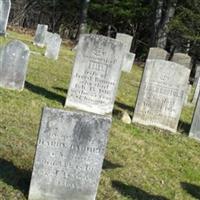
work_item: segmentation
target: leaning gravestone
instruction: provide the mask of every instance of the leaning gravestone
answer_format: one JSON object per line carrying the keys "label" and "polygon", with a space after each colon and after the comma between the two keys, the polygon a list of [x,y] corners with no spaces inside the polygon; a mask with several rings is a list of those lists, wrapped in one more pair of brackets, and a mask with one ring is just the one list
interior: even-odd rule
{"label": "leaning gravestone", "polygon": [[190,137],[200,140],[200,98],[198,98],[198,99],[195,110],[193,118],[191,127],[189,135]]}
{"label": "leaning gravestone", "polygon": [[5,36],[6,34],[6,30],[8,22],[9,15],[11,6],[11,1],[9,0],[0,0],[0,35],[1,35]]}
{"label": "leaning gravestone", "polygon": [[161,48],[157,48],[156,46],[156,48],[152,47],[153,48],[150,48],[148,56],[147,60],[148,59],[156,59],[167,60],[168,56],[168,52]]}
{"label": "leaning gravestone", "polygon": [[61,44],[62,40],[58,34],[54,33],[48,40],[46,44],[47,46],[45,54],[45,56],[52,59],[57,60],[59,55],[60,49]]}
{"label": "leaning gravestone", "polygon": [[74,66],[65,106],[74,107],[74,108],[98,114],[111,114],[114,104],[115,97],[121,73],[121,67],[123,55],[123,44],[117,40],[102,36],[98,35],[91,35],[87,34],[81,36],[78,46],[77,53]]}
{"label": "leaning gravestone", "polygon": [[38,24],[34,40],[33,44],[38,46],[40,47],[44,47],[45,45],[45,40],[48,27],[47,25],[39,24]]}
{"label": "leaning gravestone", "polygon": [[30,52],[28,46],[21,42],[22,41],[15,40],[10,42],[3,48],[1,52],[0,63],[0,87],[11,89],[21,90],[23,89],[26,76],[26,74],[28,63]]}
{"label": "leaning gravestone", "polygon": [[122,65],[122,71],[126,72],[130,72],[132,68],[135,58],[135,54],[133,53],[126,53],[124,56],[123,62]]}
{"label": "leaning gravestone", "polygon": [[127,34],[121,33],[117,33],[116,38],[117,40],[123,43],[124,47],[124,52],[129,52],[131,48],[133,37]]}
{"label": "leaning gravestone", "polygon": [[194,104],[196,104],[200,91],[200,78],[199,78],[196,86],[195,91],[192,102]]}
{"label": "leaning gravestone", "polygon": [[186,93],[187,86],[190,70],[187,68],[175,63],[169,61],[159,60],[153,60],[149,59],[151,60],[147,60],[141,84],[135,109],[133,118],[132,122],[140,123],[146,125],[150,125],[154,126],[174,132],[176,132],[180,116],[184,102]]}
{"label": "leaning gravestone", "polygon": [[179,64],[184,66],[188,68],[189,69],[191,69],[191,57],[189,55],[182,53],[175,53],[173,56],[172,60],[170,61],[172,61]]}
{"label": "leaning gravestone", "polygon": [[72,112],[54,109],[44,108],[37,146],[31,182],[29,194],[29,200],[95,200],[96,195],[106,147],[108,135],[108,131],[111,125],[111,118],[103,116],[80,112]]}

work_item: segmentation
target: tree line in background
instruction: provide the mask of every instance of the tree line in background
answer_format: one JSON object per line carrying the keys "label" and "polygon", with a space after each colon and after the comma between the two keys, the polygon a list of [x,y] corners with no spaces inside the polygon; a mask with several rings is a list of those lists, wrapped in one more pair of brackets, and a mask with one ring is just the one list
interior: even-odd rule
{"label": "tree line in background", "polygon": [[62,37],[76,40],[81,32],[98,33],[112,37],[115,37],[117,32],[121,32],[129,34],[133,36],[132,51],[137,53],[137,57],[140,59],[144,59],[150,47],[160,47],[166,49],[172,54],[175,52],[179,52],[188,53],[192,56],[194,61],[200,60],[200,0],[12,0],[12,6],[10,18],[10,24],[30,28],[36,28],[37,24],[47,24],[51,32],[59,32]]}

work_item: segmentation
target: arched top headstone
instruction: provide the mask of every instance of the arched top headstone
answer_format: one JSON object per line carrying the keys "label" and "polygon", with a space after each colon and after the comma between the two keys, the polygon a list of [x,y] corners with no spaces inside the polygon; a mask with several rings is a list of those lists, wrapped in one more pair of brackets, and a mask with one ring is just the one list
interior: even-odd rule
{"label": "arched top headstone", "polygon": [[9,42],[3,49],[1,54],[0,73],[0,86],[6,88],[12,89],[21,90],[23,89],[25,80],[28,62],[30,53],[29,48],[27,45],[20,41],[16,40]]}
{"label": "arched top headstone", "polygon": [[172,59],[173,62],[177,63],[186,67],[189,69],[191,69],[191,58],[188,54],[182,53],[175,53]]}

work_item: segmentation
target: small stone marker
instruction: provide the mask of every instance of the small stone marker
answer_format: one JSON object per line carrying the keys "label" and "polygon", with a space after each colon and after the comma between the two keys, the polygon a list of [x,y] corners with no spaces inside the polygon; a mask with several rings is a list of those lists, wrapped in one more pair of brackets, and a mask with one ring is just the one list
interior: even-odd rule
{"label": "small stone marker", "polygon": [[31,182],[29,194],[29,200],[95,200],[106,147],[108,134],[111,124],[111,118],[82,112],[72,112],[54,109],[44,108],[37,146]]}
{"label": "small stone marker", "polygon": [[48,40],[47,44],[46,42],[47,46],[45,54],[45,56],[52,59],[57,60],[59,55],[60,49],[61,44],[62,40],[58,34],[54,33]]}
{"label": "small stone marker", "polygon": [[198,98],[198,99],[195,110],[193,118],[191,127],[189,135],[190,137],[200,140],[200,98]]}
{"label": "small stone marker", "polygon": [[46,35],[48,28],[48,26],[47,25],[39,24],[38,24],[34,40],[33,44],[38,46],[40,47],[44,47],[45,45],[45,41]]}
{"label": "small stone marker", "polygon": [[28,63],[30,52],[28,46],[21,42],[22,41],[15,40],[10,42],[3,48],[1,52],[1,56],[0,61],[1,59],[0,66],[0,87],[11,89],[21,90],[23,89],[26,76],[26,74]]}
{"label": "small stone marker", "polygon": [[148,56],[147,60],[148,59],[156,59],[167,60],[168,56],[168,52],[161,48],[159,48],[155,47],[157,48],[152,47],[154,48],[150,48]]}
{"label": "small stone marker", "polygon": [[124,56],[122,67],[122,71],[127,72],[131,72],[132,67],[135,59],[135,54],[133,53],[126,53]]}
{"label": "small stone marker", "polygon": [[199,78],[196,86],[195,91],[192,102],[194,104],[196,104],[200,91],[200,78]]}
{"label": "small stone marker", "polygon": [[154,126],[174,132],[176,132],[180,116],[182,109],[184,103],[190,70],[187,68],[175,63],[169,61],[159,60],[153,60],[149,59],[151,60],[147,60],[141,84],[135,109],[133,118],[132,122],[140,123],[146,125],[150,125]]}
{"label": "small stone marker", "polygon": [[189,69],[191,69],[191,57],[189,55],[182,53],[175,53],[171,61],[172,61],[179,64],[184,66],[188,68]]}
{"label": "small stone marker", "polygon": [[132,43],[133,37],[127,34],[121,33],[117,33],[116,38],[117,40],[122,42],[124,46],[124,52],[130,52],[131,47]]}
{"label": "small stone marker", "polygon": [[117,40],[102,36],[98,35],[91,35],[87,34],[81,36],[78,46],[77,53],[74,66],[65,106],[74,107],[74,108],[98,114],[111,114],[114,104],[115,97],[121,73],[121,69],[123,56],[123,44]]}
{"label": "small stone marker", "polygon": [[5,36],[6,34],[6,30],[8,22],[9,15],[11,6],[11,1],[9,0],[0,0],[0,35],[1,35]]}

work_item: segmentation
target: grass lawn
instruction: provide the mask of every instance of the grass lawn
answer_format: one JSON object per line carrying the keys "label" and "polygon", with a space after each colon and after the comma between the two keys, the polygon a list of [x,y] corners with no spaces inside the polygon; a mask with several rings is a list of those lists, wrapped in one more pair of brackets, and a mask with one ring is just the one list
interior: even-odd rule
{"label": "grass lawn", "polygon": [[[146,127],[135,124],[128,125],[124,124],[120,121],[120,112],[126,109],[132,116],[143,68],[139,67],[135,65],[131,73],[123,73],[121,78],[113,115],[113,122],[109,137],[109,141],[97,196],[97,200],[187,200],[200,199],[200,144],[194,140],[187,137],[191,122],[193,110],[193,107],[185,107],[182,114],[177,135],[151,127]],[[27,198],[39,125],[41,116],[42,108],[45,106],[56,108],[62,108],[65,100],[72,70],[74,54],[67,45],[62,45],[59,59],[56,61],[49,60],[43,56],[45,50],[36,47],[32,45],[32,37],[28,35],[24,35],[13,32],[9,32],[9,37],[5,39],[0,37],[0,43],[2,44],[15,38],[22,40],[29,46],[32,51],[29,64],[26,81],[25,88],[22,92],[13,91],[0,88],[0,200],[26,200]]]}

